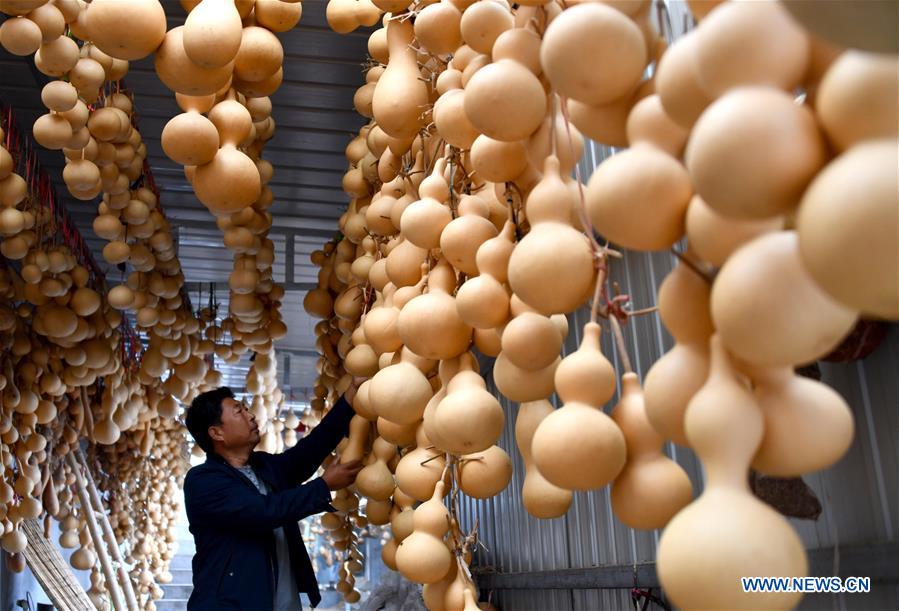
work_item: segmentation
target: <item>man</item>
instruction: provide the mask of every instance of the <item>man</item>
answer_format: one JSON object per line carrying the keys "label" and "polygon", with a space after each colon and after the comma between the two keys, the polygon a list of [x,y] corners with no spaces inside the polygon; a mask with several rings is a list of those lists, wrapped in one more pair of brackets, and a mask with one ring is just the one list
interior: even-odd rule
{"label": "man", "polygon": [[342,489],[353,483],[362,466],[360,461],[343,464],[332,462],[321,477],[306,483],[346,434],[354,413],[350,404],[357,390],[355,383],[315,428],[292,448],[278,455],[252,451],[261,438],[255,418],[243,402],[237,401],[229,388],[224,387],[198,395],[186,412],[186,427],[207,456],[207,461],[189,470],[184,483],[186,512],[197,550],[193,560],[193,591],[187,606],[190,611],[234,610],[251,611],[283,611],[300,609],[299,592],[305,592],[314,608],[321,600],[315,575],[296,523],[301,519],[324,511],[332,511],[330,491]]}

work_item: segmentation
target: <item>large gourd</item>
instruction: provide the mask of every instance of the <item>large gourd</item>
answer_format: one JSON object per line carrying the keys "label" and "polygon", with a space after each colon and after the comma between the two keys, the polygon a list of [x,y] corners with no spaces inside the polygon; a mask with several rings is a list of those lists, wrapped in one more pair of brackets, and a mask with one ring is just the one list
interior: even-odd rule
{"label": "large gourd", "polygon": [[450,526],[450,516],[442,501],[444,490],[444,482],[437,482],[432,498],[416,509],[413,518],[414,531],[402,542],[396,554],[396,564],[403,576],[412,581],[424,584],[440,581],[447,573],[453,560],[449,550],[442,540]]}
{"label": "large gourd", "polygon": [[690,178],[683,166],[676,159],[651,145],[639,143],[632,148],[606,159],[591,176],[586,193],[587,209],[595,230],[614,243],[630,249],[650,251],[668,249],[684,234],[684,219],[692,193]]}
{"label": "large gourd", "polygon": [[716,608],[749,608],[786,609],[796,607],[802,593],[745,593],[741,586],[740,577],[756,576],[805,577],[808,568],[802,542],[785,518],[750,492],[748,482],[749,465],[762,440],[764,430],[763,417],[753,397],[740,380],[721,341],[715,336],[711,341],[712,371],[706,384],[690,403],[686,418],[686,429],[690,444],[704,465],[707,478],[706,487],[698,499],[674,517],[663,533],[658,547],[657,568],[662,586],[675,605],[685,609]]}
{"label": "large gourd", "polygon": [[401,458],[395,470],[395,478],[398,489],[409,496],[419,501],[425,501],[433,495],[435,487],[444,472],[445,460],[443,454],[432,446],[431,442],[424,430],[423,422],[416,431],[416,447]]}
{"label": "large gourd", "polygon": [[414,34],[412,21],[408,19],[391,19],[387,25],[387,36],[390,58],[386,69],[377,82],[372,103],[373,112],[380,128],[390,135],[399,138],[410,136],[418,132],[422,124],[421,116],[428,103],[427,85],[420,80],[416,53],[412,45]]}
{"label": "large gourd", "polygon": [[[545,34],[540,54],[542,68],[557,92],[564,96],[595,106],[609,103],[629,93],[637,86],[647,61],[646,45],[638,27],[621,12],[602,3],[585,3],[566,9],[552,21]],[[596,69],[598,63],[605,67],[601,70]]]}
{"label": "large gourd", "polygon": [[230,0],[202,0],[188,15],[184,25],[183,42],[185,53],[196,64],[204,68],[219,68],[228,64],[235,59],[241,44],[242,27],[241,18],[234,3]]}
{"label": "large gourd", "polygon": [[420,356],[431,359],[448,359],[457,356],[466,350],[470,344],[472,329],[460,319],[452,293],[455,287],[456,278],[452,268],[442,257],[430,272],[428,279],[428,293],[414,298],[405,305],[400,312],[398,324],[399,333],[404,343],[411,351]]}
{"label": "large gourd", "polygon": [[495,444],[502,431],[504,420],[504,414],[496,398],[486,390],[484,379],[472,369],[467,359],[463,359],[459,371],[448,384],[446,396],[436,408],[435,425],[445,449],[455,454],[469,454],[483,451]]}
{"label": "large gourd", "polygon": [[822,289],[839,302],[867,314],[893,320],[899,319],[899,242],[896,238],[896,229],[899,224],[899,196],[896,189],[896,169],[899,165],[899,142],[894,139],[880,139],[861,143],[839,156],[816,177],[803,197],[797,220],[800,253],[804,267]]}
{"label": "large gourd", "polygon": [[195,97],[176,94],[176,99],[184,112],[172,118],[162,131],[161,144],[164,151],[169,158],[182,165],[202,165],[212,161],[219,149],[220,143],[219,134],[212,122],[201,113],[208,112],[214,104],[214,96]]}
{"label": "large gourd", "polygon": [[[818,286],[802,265],[799,249],[799,241],[795,231],[782,231],[764,235],[743,246],[729,258],[719,273],[712,288],[711,307],[713,322],[722,342],[734,355],[753,364],[766,366],[805,364],[825,355],[838,345],[854,326],[858,313],[834,300]],[[782,299],[781,295],[791,295],[789,300]]]}
{"label": "large gourd", "polygon": [[637,375],[631,371],[621,377],[621,397],[611,416],[623,433],[627,447],[627,463],[612,485],[610,495],[612,507],[617,517],[629,527],[647,530],[663,528],[673,516],[692,500],[692,484],[683,468],[663,453],[664,440],[654,429],[647,419],[642,390]]}
{"label": "large gourd", "polygon": [[755,368],[740,366],[752,380],[754,396],[764,417],[764,436],[752,462],[753,468],[765,474],[781,477],[793,477],[828,468],[843,456],[851,444],[854,436],[853,414],[842,397],[827,385],[812,379],[796,375],[790,367]]}
{"label": "large gourd", "polygon": [[546,158],[542,180],[532,191],[527,201],[527,215],[532,229],[517,245],[510,258],[508,269],[509,284],[516,295],[537,311],[547,315],[573,311],[586,301],[591,291],[594,277],[593,254],[587,238],[570,225],[572,193],[561,179],[558,158],[552,155]]}
{"label": "large gourd", "polygon": [[798,203],[803,191],[825,161],[824,145],[813,114],[806,106],[795,104],[791,95],[770,87],[746,87],[730,91],[716,101],[702,114],[691,135],[685,155],[686,163],[696,191],[709,206],[724,215],[742,218],[762,218],[780,215],[793,209]]}
{"label": "large gourd", "polygon": [[157,0],[95,0],[82,10],[86,11],[86,26],[92,43],[105,53],[115,58],[126,60],[136,60],[145,57],[153,52],[161,45],[166,34],[166,16],[163,8]]}
{"label": "large gourd", "polygon": [[194,189],[198,198],[214,215],[223,215],[237,212],[250,205],[261,195],[261,178],[256,164],[244,153],[237,148],[249,135],[253,127],[249,111],[234,98],[217,103],[209,113],[209,117],[218,130],[222,146],[211,162],[197,167],[193,182]]}
{"label": "large gourd", "polygon": [[[556,371],[556,390],[564,405],[544,419],[534,434],[531,450],[538,469],[552,484],[572,490],[592,490],[608,484],[621,472],[626,460],[625,438],[616,423],[602,411],[602,405],[612,397],[615,389],[615,371],[600,350],[600,337],[601,329],[597,323],[590,322],[585,325],[580,348],[564,359]],[[577,468],[584,465],[590,465],[589,469]]]}

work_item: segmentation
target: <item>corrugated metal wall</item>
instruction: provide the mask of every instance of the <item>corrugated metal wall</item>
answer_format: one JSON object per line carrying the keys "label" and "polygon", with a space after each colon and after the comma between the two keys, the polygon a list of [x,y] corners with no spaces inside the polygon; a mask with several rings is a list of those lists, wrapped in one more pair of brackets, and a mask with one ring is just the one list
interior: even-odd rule
{"label": "corrugated metal wall", "polygon": [[[857,435],[847,455],[831,469],[804,477],[820,500],[824,511],[816,522],[791,520],[808,549],[897,541],[899,521],[899,325],[892,325],[886,341],[866,360],[850,364],[820,363],[824,381],[843,395],[854,410]],[[484,547],[475,554],[476,566],[502,573],[527,572],[653,562],[660,532],[636,531],[620,523],[612,513],[608,487],[591,493],[576,493],[567,516],[551,521],[536,520],[527,514],[520,499],[525,467],[515,444],[514,425],[519,406],[500,397],[506,414],[505,430],[498,444],[511,455],[515,469],[511,485],[501,494],[484,502],[463,497],[460,508],[466,530],[477,523]],[[488,593],[502,610],[587,610],[632,608],[629,589],[602,590],[524,589]],[[656,290],[676,261],[670,253],[629,253],[612,264],[610,275],[632,299],[635,309],[655,305]],[[674,343],[655,314],[632,319],[623,329],[634,369],[642,379],[652,364]],[[899,609],[899,584],[893,583],[874,583],[871,595],[806,595],[800,609]],[[667,453],[685,468],[698,494],[702,488],[702,467],[691,451],[668,443]],[[579,346],[582,325],[590,318],[586,308],[569,316],[570,333],[564,348],[565,355]],[[594,144],[588,147],[579,169],[585,182],[595,166],[614,151]],[[690,25],[683,1],[667,2],[674,33],[681,34]],[[619,357],[607,325],[604,326],[603,350],[620,372]],[[617,396],[606,407],[607,413],[617,401]]]}

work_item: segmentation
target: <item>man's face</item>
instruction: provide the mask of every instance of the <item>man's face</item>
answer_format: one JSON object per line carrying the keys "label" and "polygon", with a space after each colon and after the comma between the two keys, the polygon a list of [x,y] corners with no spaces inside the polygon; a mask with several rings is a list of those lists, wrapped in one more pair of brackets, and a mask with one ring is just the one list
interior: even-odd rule
{"label": "man's face", "polygon": [[210,427],[209,431],[211,438],[226,448],[254,447],[260,440],[259,429],[254,415],[250,412],[245,403],[231,398],[225,398],[222,403],[221,424]]}

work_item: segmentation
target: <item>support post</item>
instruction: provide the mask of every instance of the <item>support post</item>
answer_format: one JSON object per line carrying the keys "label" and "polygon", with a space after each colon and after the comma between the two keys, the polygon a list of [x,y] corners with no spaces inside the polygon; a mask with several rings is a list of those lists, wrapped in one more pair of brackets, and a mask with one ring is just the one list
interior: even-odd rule
{"label": "support post", "polygon": [[66,459],[75,476],[76,488],[86,520],[87,526],[103,571],[106,580],[107,586],[115,610],[123,611],[127,609],[123,604],[121,592],[110,562],[109,557],[104,545],[86,487],[83,475],[80,471],[79,465],[73,453],[68,453]]}
{"label": "support post", "polygon": [[123,587],[127,605],[128,611],[140,611],[133,586],[124,562],[116,539],[98,491],[83,454],[79,448],[75,450],[76,458],[83,468],[88,491],[95,511],[100,517],[100,523],[113,558],[118,564],[119,577]]}

